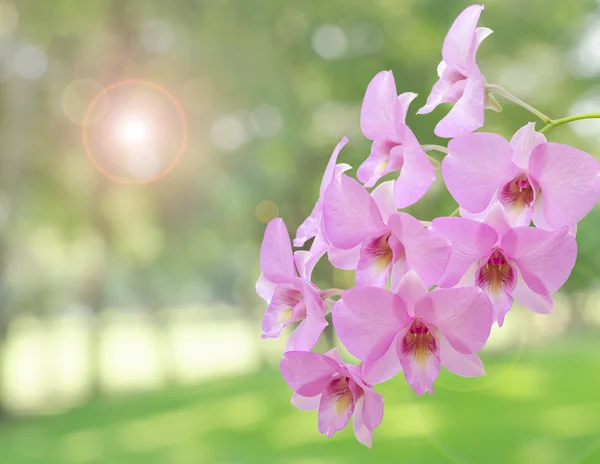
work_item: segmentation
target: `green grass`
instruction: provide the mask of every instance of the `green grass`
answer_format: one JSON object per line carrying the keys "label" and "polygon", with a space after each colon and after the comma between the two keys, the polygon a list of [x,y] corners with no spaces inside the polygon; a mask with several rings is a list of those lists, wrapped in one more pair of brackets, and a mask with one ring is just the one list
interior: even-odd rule
{"label": "green grass", "polygon": [[19,420],[5,424],[0,429],[0,462],[8,464],[34,463],[45,464],[238,464],[242,463],[305,464],[397,463],[418,464],[456,463],[491,464],[600,464],[600,357],[597,341],[579,342],[575,337],[547,349],[483,356],[489,375],[479,379],[462,379],[442,371],[433,396],[416,397],[400,377],[376,388],[386,396],[386,412],[383,423],[375,432],[373,449],[369,450],[355,442],[350,428],[329,440],[317,432],[316,413],[295,410],[289,403],[290,392],[275,370],[266,369],[255,375],[211,382],[194,388],[175,388],[160,392],[127,397],[99,399],[59,415]]}

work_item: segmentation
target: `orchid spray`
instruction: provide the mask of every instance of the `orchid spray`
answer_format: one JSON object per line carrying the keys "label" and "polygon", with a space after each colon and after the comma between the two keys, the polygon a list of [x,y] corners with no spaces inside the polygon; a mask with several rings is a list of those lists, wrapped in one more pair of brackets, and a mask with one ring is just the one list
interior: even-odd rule
{"label": "orchid spray", "polygon": [[[285,326],[297,323],[281,361],[281,374],[294,393],[292,403],[300,409],[318,410],[318,430],[330,437],[353,419],[355,435],[360,442],[371,447],[372,433],[383,419],[383,397],[372,388],[401,372],[416,394],[432,393],[441,366],[458,376],[484,376],[484,365],[476,353],[485,345],[494,322],[500,327],[515,300],[536,313],[549,314],[553,308],[553,295],[568,279],[577,258],[576,227],[600,199],[600,165],[594,157],[574,147],[547,141],[545,134],[555,127],[581,119],[600,118],[600,113],[552,119],[497,85],[488,84],[476,62],[477,49],[492,30],[477,25],[484,6],[472,4],[455,19],[442,45],[442,59],[436,71],[439,77],[419,114],[432,112],[440,103],[453,103],[453,107],[435,128],[435,135],[450,139],[446,147],[420,144],[404,120],[416,93],[398,94],[392,71],[380,71],[367,86],[360,118],[362,133],[373,142],[370,154],[358,168],[356,181],[345,173],[352,167],[336,162],[348,140],[344,138],[335,149],[325,171],[318,199],[311,214],[298,229],[293,245],[299,247],[312,238],[310,249],[294,251],[283,219],[275,218],[267,227],[260,254],[261,275],[255,288],[268,304],[262,323],[263,337],[278,337]],[[443,180],[459,207],[451,215],[425,223],[400,210],[420,201],[435,180],[435,165],[426,153],[432,149],[446,153],[440,168]],[[485,110],[501,110],[495,94],[521,106],[546,124],[537,132],[534,123],[525,124],[509,141],[497,134],[475,131],[483,127]],[[356,288],[321,290],[310,281],[313,267],[326,254],[333,267],[356,270]],[[346,364],[336,349],[324,354],[311,352],[328,322],[325,316],[331,312],[334,329],[347,351],[362,362],[358,365]],[[398,172],[397,180],[378,183],[385,174]]]}

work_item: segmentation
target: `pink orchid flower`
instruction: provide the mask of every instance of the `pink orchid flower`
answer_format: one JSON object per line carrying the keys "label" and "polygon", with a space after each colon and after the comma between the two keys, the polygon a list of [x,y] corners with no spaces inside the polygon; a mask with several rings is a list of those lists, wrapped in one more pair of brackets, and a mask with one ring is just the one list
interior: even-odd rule
{"label": "pink orchid flower", "polygon": [[299,247],[303,246],[305,242],[313,238],[314,239],[309,252],[295,252],[303,255],[304,265],[306,272],[310,274],[322,256],[327,253],[330,261],[335,267],[343,269],[354,269],[358,260],[358,249],[352,250],[341,250],[337,249],[330,244],[325,236],[322,226],[322,217],[323,201],[326,190],[332,181],[351,168],[351,166],[345,163],[341,163],[337,164],[337,159],[340,152],[348,142],[348,138],[344,137],[335,148],[326,167],[320,186],[319,197],[311,213],[297,229],[296,237],[293,241],[294,246]]}
{"label": "pink orchid flower", "polygon": [[374,77],[368,86],[361,110],[361,128],[364,135],[373,142],[370,155],[357,170],[357,178],[368,188],[373,187],[380,178],[391,172],[400,171],[400,174],[394,185],[394,203],[397,208],[405,208],[417,202],[427,191],[435,180],[435,171],[426,154],[411,130],[405,123],[406,114],[411,101],[418,95],[408,92],[398,96],[392,71],[382,71]]}
{"label": "pink orchid flower", "polygon": [[471,219],[448,217],[433,219],[432,228],[449,239],[453,244],[451,257],[445,272],[438,283],[442,287],[477,285],[484,290],[492,302],[497,323],[502,326],[506,314],[512,306],[513,298],[524,306],[537,313],[548,314],[553,310],[552,293],[556,292],[567,280],[576,261],[577,243],[566,227],[553,231],[530,227],[511,228],[500,204],[496,202],[482,223]]}
{"label": "pink orchid flower", "polygon": [[[288,232],[283,219],[275,218],[267,226],[261,248],[260,258],[261,274],[256,284],[256,292],[266,300],[269,305],[262,320],[263,338],[277,338],[285,327],[295,322],[300,322],[288,341],[286,350],[311,350],[317,342],[323,330],[328,324],[325,318],[325,308],[323,297],[327,297],[327,292],[322,292],[309,280],[310,276],[304,265],[305,253],[298,253],[294,257]],[[300,273],[302,277],[298,276],[296,267]]]}
{"label": "pink orchid flower", "polygon": [[456,104],[450,111],[437,125],[434,131],[439,137],[450,138],[471,132],[483,126],[484,122],[484,108],[499,110],[499,106],[493,97],[486,94],[485,85],[485,80],[476,63],[475,58],[477,50],[482,41],[493,32],[490,29],[476,26],[483,9],[483,5],[470,5],[456,19],[452,25],[444,41],[442,52],[443,59],[440,63],[437,70],[439,77],[430,94],[425,105],[419,110],[418,114],[431,113],[440,103],[451,102]]}
{"label": "pink orchid flower", "polygon": [[529,225],[532,218],[536,226],[546,229],[555,229],[576,224],[593,208],[600,198],[600,163],[589,154],[567,145],[547,142],[542,134],[535,132],[533,123],[529,123],[515,134],[510,143],[495,133],[477,133],[460,136],[450,141],[448,147],[449,153],[442,162],[442,173],[449,191],[462,208],[471,213],[481,213],[497,200],[506,208],[512,225]]}
{"label": "pink orchid flower", "polygon": [[351,168],[351,166],[345,163],[337,164],[337,159],[340,152],[348,142],[347,138],[343,137],[334,150],[326,167],[320,186],[319,193],[319,197],[311,213],[297,229],[296,237],[293,242],[295,247],[302,247],[306,241],[318,235],[320,229],[322,210],[323,198],[326,190],[332,180]]}
{"label": "pink orchid flower", "polygon": [[405,213],[398,213],[390,199],[390,183],[381,184],[371,196],[363,186],[343,173],[340,178],[331,183],[326,192],[323,208],[323,224],[326,236],[331,244],[339,249],[348,250],[360,246],[359,259],[356,268],[356,286],[385,286],[394,267],[393,276],[399,278],[410,269],[414,269],[429,286],[433,285],[444,271],[450,252],[450,242],[423,226],[420,221]]}
{"label": "pink orchid flower", "polygon": [[372,445],[372,432],[380,423],[383,417],[383,397],[364,381],[359,367],[345,364],[335,348],[324,355],[310,352],[293,351],[285,353],[280,365],[281,373],[285,381],[295,393],[292,398],[292,403],[301,410],[318,410],[318,426],[319,432],[331,438],[336,432],[345,428],[352,415],[355,436],[359,442],[369,447]]}
{"label": "pink orchid flower", "polygon": [[378,383],[387,380],[403,369],[405,379],[417,394],[433,393],[433,383],[438,376],[441,365],[453,373],[463,376],[484,376],[483,364],[475,353],[483,347],[489,336],[493,320],[492,304],[480,288],[474,287],[444,289],[438,288],[428,293],[427,288],[417,274],[411,271],[402,277],[393,292],[378,287],[363,287],[346,290],[333,308],[333,321],[341,341],[351,354],[364,361],[363,369],[364,379],[369,382]]}

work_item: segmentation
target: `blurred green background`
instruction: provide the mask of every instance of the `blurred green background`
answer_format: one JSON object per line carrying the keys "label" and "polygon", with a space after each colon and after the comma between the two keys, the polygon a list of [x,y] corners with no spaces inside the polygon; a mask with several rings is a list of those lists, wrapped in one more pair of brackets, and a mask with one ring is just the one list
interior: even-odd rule
{"label": "blurred green background", "polygon": [[[413,116],[435,82],[442,41],[453,19],[469,3],[453,0],[0,0],[0,352],[0,463],[95,464],[226,464],[249,463],[316,464],[371,462],[525,464],[600,463],[600,210],[597,206],[578,227],[579,258],[570,280],[558,296],[554,315],[538,316],[516,307],[482,353],[488,375],[479,379],[461,379],[442,371],[433,397],[416,397],[400,377],[376,388],[387,396],[384,423],[375,431],[373,451],[360,446],[348,429],[329,440],[318,434],[316,413],[295,410],[289,403],[290,391],[276,371],[284,340],[260,341],[260,317],[266,306],[254,293],[259,247],[266,222],[281,215],[292,233],[313,207],[324,167],[335,144],[346,134],[351,142],[340,158],[356,167],[368,155],[370,143],[361,137],[358,121],[361,100],[369,80],[380,70],[393,69],[399,90],[421,94],[407,120],[422,143],[442,143],[431,132],[446,108],[423,117]],[[488,0],[480,23],[496,31],[481,47],[478,61],[489,82],[499,84],[554,117],[600,109],[600,1]],[[166,177],[141,185],[115,182],[98,172],[86,156],[81,136],[83,117],[94,96],[111,84],[133,78],[151,81],[171,91],[188,117],[187,152]],[[155,123],[170,131],[161,144],[121,156],[112,128],[111,106],[140,99],[105,98],[104,124],[89,126],[97,142],[89,148],[99,163],[107,163],[131,181],[144,181],[173,161],[183,128],[173,113]],[[599,157],[600,124],[588,121],[552,130],[550,140],[570,143]],[[440,181],[411,212],[423,220],[450,213],[456,206]],[[501,114],[487,113],[486,129],[508,136],[534,117],[507,102]],[[325,260],[316,268],[315,282],[323,287],[352,285],[352,274],[333,271]]]}

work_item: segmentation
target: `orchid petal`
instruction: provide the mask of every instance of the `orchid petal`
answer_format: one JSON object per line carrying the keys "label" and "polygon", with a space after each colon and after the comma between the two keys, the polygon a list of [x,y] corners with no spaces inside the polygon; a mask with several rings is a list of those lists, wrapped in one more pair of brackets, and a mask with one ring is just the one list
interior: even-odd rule
{"label": "orchid petal", "polygon": [[442,173],[448,189],[457,202],[471,213],[478,213],[484,210],[489,204],[496,191],[503,185],[514,178],[518,168],[511,160],[513,151],[509,143],[499,135],[488,133],[475,133],[458,137],[450,141],[448,145],[449,153],[442,162]]}
{"label": "orchid petal", "polygon": [[412,92],[404,92],[397,97],[398,104],[396,106],[395,122],[396,124],[400,123],[404,125],[409,106],[412,102],[418,95]]}
{"label": "orchid petal", "polygon": [[392,266],[393,258],[393,253],[388,242],[389,234],[382,236],[378,235],[373,237],[369,237],[364,240],[361,248],[360,257],[356,270],[356,286],[361,287],[368,286],[385,287],[389,278]]}
{"label": "orchid petal", "polygon": [[332,183],[326,191],[323,212],[323,225],[327,239],[333,246],[343,249],[349,249],[353,248],[369,236],[375,234],[385,228],[377,205],[366,189],[356,181],[343,174],[340,178]]}
{"label": "orchid petal", "polygon": [[394,204],[393,198],[394,185],[394,181],[386,181],[377,186],[371,193],[371,195],[378,207],[384,222],[386,222],[390,215],[397,212],[397,208]]}
{"label": "orchid petal", "polygon": [[462,11],[452,24],[444,41],[442,51],[443,61],[449,65],[456,66],[463,70],[467,69],[472,59],[472,53],[473,49],[476,45],[476,29],[479,18],[483,9],[483,5],[471,5]]}
{"label": "orchid petal", "polygon": [[370,448],[372,447],[372,430],[366,427],[363,417],[364,405],[365,400],[364,396],[361,396],[356,403],[354,407],[353,424],[353,428],[355,435],[356,439],[362,444]]}
{"label": "orchid petal", "polygon": [[291,244],[288,232],[284,222],[281,218],[275,218],[269,222],[265,231],[264,238],[261,246],[260,259],[260,264],[262,272],[266,278],[272,282],[279,283],[289,282],[291,277],[295,276],[294,264]]}
{"label": "orchid petal", "polygon": [[[510,292],[510,293],[504,290],[494,291],[488,288],[484,289],[492,305],[494,315],[494,319],[497,323],[499,327],[503,326],[506,315],[512,307],[513,301],[512,293],[514,293],[516,286]],[[515,280],[515,285],[519,283]]]}
{"label": "orchid petal", "polygon": [[502,239],[502,249],[516,264],[529,288],[535,292],[541,294],[553,293],[559,289],[567,280],[574,266],[577,254],[577,245],[573,236],[567,234],[569,230],[565,227],[556,231],[550,231],[529,227],[520,227],[506,233]]}
{"label": "orchid petal", "polygon": [[328,250],[328,257],[331,264],[335,267],[341,269],[349,270],[353,270],[357,267],[360,256],[360,252],[361,246],[360,244],[355,247],[347,250],[343,250],[330,246]]}
{"label": "orchid petal", "polygon": [[[403,162],[399,177],[396,181],[394,187],[394,203],[396,208],[405,208],[415,203],[423,197],[435,180],[435,171],[428,157],[419,144],[416,138],[410,129],[406,127],[404,132],[405,142],[403,154]],[[396,151],[395,147],[392,152]]]}
{"label": "orchid petal", "polygon": [[471,219],[448,217],[443,217],[432,220],[431,230],[438,232],[452,243],[450,259],[444,273],[438,283],[442,287],[454,287],[471,267],[480,259],[490,254],[492,248],[498,240],[498,235],[494,229],[488,225]]}
{"label": "orchid petal", "polygon": [[388,223],[392,230],[393,236],[401,242],[405,250],[406,257],[406,261],[409,267],[415,270],[427,287],[432,286],[437,281],[444,271],[450,256],[451,243],[436,232],[426,228],[415,218],[405,213],[396,213],[390,217]]}
{"label": "orchid petal", "polygon": [[323,199],[327,188],[334,179],[352,167],[347,164],[336,164],[338,156],[343,147],[348,143],[348,139],[345,137],[338,143],[333,152],[326,167],[320,187],[319,197],[309,217],[301,224],[297,230],[296,237],[293,242],[294,246],[299,247],[303,246],[307,240],[317,235],[321,221],[322,205]]}
{"label": "orchid petal", "polygon": [[433,334],[428,334],[430,338],[426,348],[420,349],[417,347],[416,351],[406,340],[407,334],[406,333],[397,345],[397,351],[404,373],[405,379],[417,394],[421,395],[426,392],[433,393],[433,384],[439,373],[440,367],[439,348],[437,340]]}
{"label": "orchid petal", "polygon": [[[418,110],[417,114],[427,114],[431,112],[440,104],[446,101],[446,96],[450,91],[452,89],[453,83],[449,78],[443,75],[440,75],[440,79],[433,85],[432,90],[430,94],[427,99],[426,104]],[[443,61],[439,64],[441,65],[444,63]],[[440,68],[438,66],[438,71]]]}
{"label": "orchid petal", "polygon": [[458,351],[465,354],[474,353],[483,347],[489,336],[494,319],[491,303],[483,291],[477,287],[463,287],[446,289],[438,288],[423,297],[415,304],[415,316],[420,318],[429,325],[433,325],[445,335],[451,345]]}
{"label": "orchid petal", "polygon": [[328,251],[329,245],[323,236],[323,232],[319,230],[316,235],[309,251],[300,250],[295,252],[294,255],[296,266],[300,275],[303,279],[310,280],[314,268],[324,254]]}
{"label": "orchid petal", "polygon": [[378,180],[389,172],[391,172],[390,161],[390,150],[397,145],[396,144],[385,139],[381,140],[377,140],[373,142],[370,153],[366,160],[360,165],[357,171],[357,179],[364,184],[365,188],[370,188],[374,186]]}
{"label": "orchid petal", "polygon": [[435,127],[434,132],[438,137],[445,138],[452,138],[471,133],[483,126],[484,122],[485,94],[485,86],[484,79],[477,67],[473,64],[473,69],[466,80],[464,91],[456,103],[444,118]]}
{"label": "orchid petal", "polygon": [[406,305],[408,313],[411,317],[414,317],[414,308],[416,303],[420,298],[428,293],[427,288],[419,276],[415,272],[414,270],[410,270],[404,275],[393,289],[393,292],[401,296]]}
{"label": "orchid petal", "polygon": [[261,296],[268,304],[271,301],[275,288],[277,284],[268,280],[265,276],[261,273],[256,283],[256,290],[259,296]]}
{"label": "orchid petal", "polygon": [[600,200],[600,163],[592,156],[582,151],[567,145],[552,143],[546,143],[537,146],[531,155],[530,164],[530,173],[539,185],[544,196],[544,215],[547,223],[556,228],[573,225],[580,221],[595,205]]}
{"label": "orchid petal", "polygon": [[277,338],[285,327],[291,323],[297,321],[304,319],[306,313],[301,290],[292,284],[278,284],[275,288],[274,294],[264,315],[262,321],[263,338]]}
{"label": "orchid petal", "polygon": [[383,418],[383,411],[384,399],[382,395],[376,392],[371,388],[363,388],[365,401],[364,400],[363,418],[365,424],[368,429],[372,430],[379,426]]}
{"label": "orchid petal", "polygon": [[492,227],[498,235],[499,239],[507,232],[513,229],[512,228],[507,213],[503,205],[498,201],[496,201],[489,207],[481,219],[485,223]]}
{"label": "orchid petal", "polygon": [[294,393],[291,398],[291,402],[297,409],[309,411],[312,410],[317,410],[319,406],[321,395],[310,397],[305,397]]}
{"label": "orchid petal", "polygon": [[373,384],[382,383],[392,378],[402,369],[397,352],[397,346],[399,335],[396,335],[385,352],[380,358],[376,360],[366,359],[363,365],[363,376],[366,382]]}
{"label": "orchid petal", "polygon": [[336,348],[332,348],[332,349],[325,353],[324,355],[336,361],[340,366],[340,367],[344,367],[346,365],[345,364],[338,349]]}
{"label": "orchid petal", "polygon": [[380,358],[388,348],[396,335],[409,321],[405,303],[399,296],[385,289],[373,287],[361,287],[347,290],[342,295],[341,300],[336,303],[333,310],[333,322],[341,341],[351,354],[362,360]]}
{"label": "orchid petal", "polygon": [[303,351],[287,351],[284,355],[280,363],[280,370],[284,380],[293,391],[302,396],[309,397],[320,395],[333,375],[339,371],[340,367],[336,361],[326,356],[321,354]]}
{"label": "orchid petal", "polygon": [[349,387],[345,377],[337,377],[328,381],[322,394],[318,412],[318,428],[320,433],[325,434],[330,438],[338,431],[346,427],[353,413],[355,401]]}
{"label": "orchid petal", "polygon": [[372,79],[367,88],[361,109],[360,122],[362,131],[365,136],[372,140],[389,137],[395,135],[395,121],[397,101],[397,93],[394,78],[392,71],[381,71]]}
{"label": "orchid petal", "polygon": [[454,374],[465,377],[473,377],[485,375],[484,365],[478,356],[474,354],[464,354],[454,349],[443,334],[438,332],[437,336],[439,345],[440,357],[441,365]]}
{"label": "orchid petal", "polygon": [[486,38],[494,32],[490,29],[486,27],[477,27],[475,31],[475,45],[473,50],[472,59],[473,60],[475,60],[475,55],[477,52],[479,47],[485,38]]}
{"label": "orchid petal", "polygon": [[319,316],[317,315],[307,314],[306,319],[299,324],[289,338],[284,351],[307,351],[312,349],[318,341],[323,331],[328,324],[327,321],[323,315]]}
{"label": "orchid petal", "polygon": [[554,302],[552,296],[548,293],[542,293],[544,294],[537,293],[530,289],[519,271],[516,288],[512,291],[512,295],[516,301],[525,307],[539,314],[550,314],[553,310]]}
{"label": "orchid petal", "polygon": [[513,136],[510,142],[510,144],[514,151],[513,162],[520,168],[524,170],[528,169],[530,156],[535,147],[547,141],[544,135],[535,131],[535,123],[530,122],[518,130]]}

